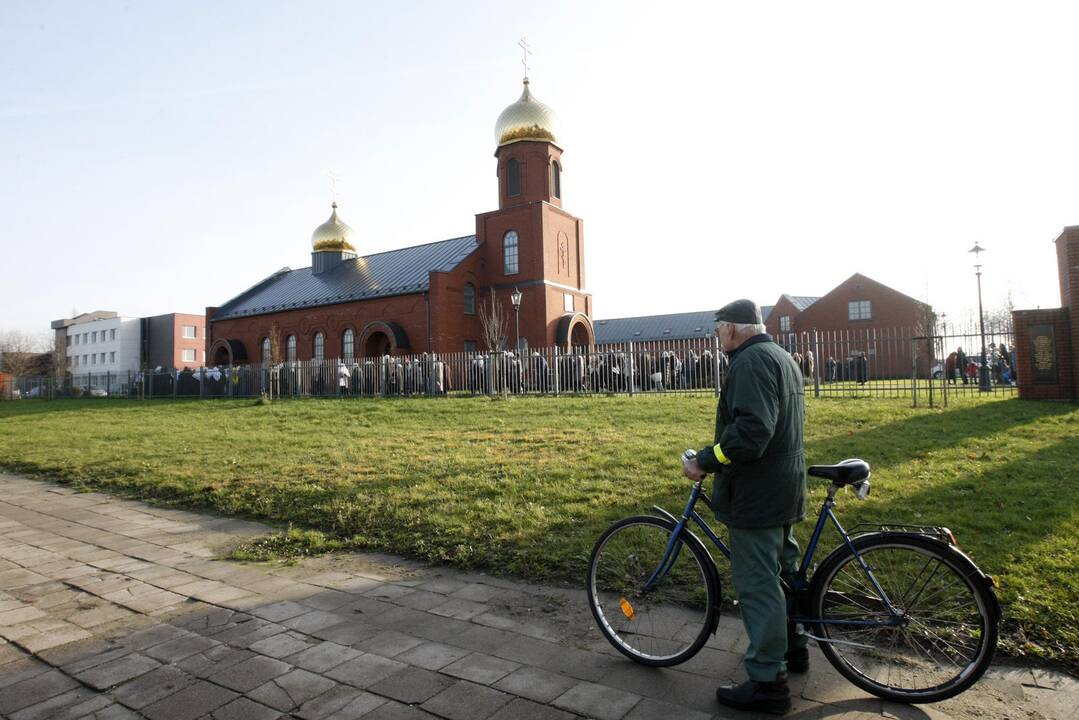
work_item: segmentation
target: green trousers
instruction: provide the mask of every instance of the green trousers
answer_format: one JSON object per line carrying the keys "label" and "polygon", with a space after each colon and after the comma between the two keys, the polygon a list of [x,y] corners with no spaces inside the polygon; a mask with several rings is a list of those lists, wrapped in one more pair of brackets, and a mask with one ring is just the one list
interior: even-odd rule
{"label": "green trousers", "polygon": [[[778,527],[755,529],[729,528],[732,579],[739,602],[743,621],[750,642],[743,661],[749,677],[758,681],[770,681],[775,679],[778,673],[786,671],[785,655],[788,649],[788,630],[786,600],[780,579],[793,577],[797,570],[800,552],[790,525]],[[805,637],[790,634],[792,647],[806,647]]]}

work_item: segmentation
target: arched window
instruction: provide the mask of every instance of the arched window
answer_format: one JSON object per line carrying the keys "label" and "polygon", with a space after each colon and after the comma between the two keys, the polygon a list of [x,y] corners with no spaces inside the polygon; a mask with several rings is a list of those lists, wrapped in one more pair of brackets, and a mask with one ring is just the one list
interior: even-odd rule
{"label": "arched window", "polygon": [[286,356],[289,363],[295,363],[297,358],[296,353],[297,344],[295,335],[289,335],[287,339],[287,352]]}
{"label": "arched window", "polygon": [[313,344],[313,359],[318,362],[322,362],[324,358],[324,353],[325,341],[324,334],[320,331],[315,334]]}
{"label": "arched window", "polygon": [[346,329],[343,334],[342,343],[342,353],[345,360],[352,361],[354,354],[354,333],[352,329]]}
{"label": "arched window", "polygon": [[261,344],[261,360],[263,364],[272,362],[271,351],[271,342],[269,337],[264,337]]}
{"label": "arched window", "polygon": [[471,283],[466,283],[463,288],[464,306],[464,314],[474,315],[476,312],[476,293],[475,288]]}
{"label": "arched window", "polygon": [[551,170],[551,174],[552,196],[556,198],[560,198],[561,191],[560,184],[560,165],[557,161],[552,163]]}
{"label": "arched window", "polygon": [[518,273],[519,269],[518,254],[518,236],[516,232],[512,230],[506,233],[504,237],[504,274],[509,275]]}
{"label": "arched window", "polygon": [[520,167],[519,162],[515,159],[510,159],[507,163],[507,194],[511,197],[517,196],[521,194],[521,186]]}

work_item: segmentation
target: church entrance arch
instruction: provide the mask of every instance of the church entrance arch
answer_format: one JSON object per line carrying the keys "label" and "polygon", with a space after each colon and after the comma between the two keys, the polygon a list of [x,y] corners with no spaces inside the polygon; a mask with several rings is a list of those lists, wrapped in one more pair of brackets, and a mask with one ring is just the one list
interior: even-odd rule
{"label": "church entrance arch", "polygon": [[567,313],[560,318],[556,330],[556,342],[559,346],[568,350],[577,347],[588,347],[594,345],[594,332],[589,318],[582,313]]}
{"label": "church entrance arch", "polygon": [[364,356],[371,357],[390,355],[410,349],[408,337],[403,328],[396,323],[381,321],[376,321],[367,324],[360,333],[359,346]]}
{"label": "church entrance arch", "polygon": [[376,331],[369,334],[364,345],[364,355],[368,357],[379,356],[383,356],[389,354],[392,346],[389,338],[386,334],[380,331]]}
{"label": "church entrance arch", "polygon": [[247,359],[245,348],[242,342],[238,340],[226,339],[217,339],[211,346],[207,356],[210,362],[211,366],[222,367],[245,363]]}

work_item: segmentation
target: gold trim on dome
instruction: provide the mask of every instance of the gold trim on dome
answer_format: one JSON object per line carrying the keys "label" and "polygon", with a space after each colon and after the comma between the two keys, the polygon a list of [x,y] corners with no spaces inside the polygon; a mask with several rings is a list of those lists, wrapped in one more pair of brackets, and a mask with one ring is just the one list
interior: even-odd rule
{"label": "gold trim on dome", "polygon": [[330,218],[324,223],[316,228],[312,235],[312,246],[315,251],[342,251],[355,252],[355,248],[348,241],[352,233],[352,229],[338,218],[336,210],[337,205],[334,201]]}
{"label": "gold trim on dome", "polygon": [[523,140],[533,140],[551,142],[557,142],[556,128],[557,118],[553,110],[533,97],[530,91],[528,77],[523,80],[524,87],[521,97],[514,103],[505,108],[497,120],[495,130],[496,141],[499,146]]}

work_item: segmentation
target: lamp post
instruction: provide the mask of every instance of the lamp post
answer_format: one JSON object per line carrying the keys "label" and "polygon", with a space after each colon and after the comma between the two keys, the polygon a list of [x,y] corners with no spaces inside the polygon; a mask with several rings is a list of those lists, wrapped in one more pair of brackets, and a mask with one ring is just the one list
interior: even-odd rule
{"label": "lamp post", "polygon": [[983,311],[981,287],[981,274],[980,253],[986,250],[976,242],[974,247],[967,252],[975,253],[976,258],[975,265],[978,291],[979,315],[981,346],[980,356],[981,360],[979,371],[979,390],[983,392],[987,392],[991,390],[989,370],[987,364],[987,349],[985,339],[984,312]]}
{"label": "lamp post", "polygon": [[516,332],[516,353],[519,355],[521,351],[521,344],[519,318],[520,307],[522,299],[522,294],[516,286],[511,295],[511,301],[515,310]]}

